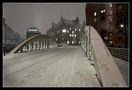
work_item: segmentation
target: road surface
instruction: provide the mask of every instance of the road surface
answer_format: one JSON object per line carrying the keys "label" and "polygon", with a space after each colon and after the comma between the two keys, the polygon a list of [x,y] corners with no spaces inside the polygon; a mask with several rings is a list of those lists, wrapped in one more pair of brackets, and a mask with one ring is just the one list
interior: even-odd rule
{"label": "road surface", "polygon": [[3,57],[3,81],[4,87],[12,86],[15,87],[51,87],[49,86],[54,87],[100,87],[100,85],[95,75],[96,72],[95,71],[94,67],[92,66],[81,48],[82,47],[75,47],[71,48],[53,48],[47,49],[40,51],[31,52],[25,53],[19,53],[11,55],[7,55]]}

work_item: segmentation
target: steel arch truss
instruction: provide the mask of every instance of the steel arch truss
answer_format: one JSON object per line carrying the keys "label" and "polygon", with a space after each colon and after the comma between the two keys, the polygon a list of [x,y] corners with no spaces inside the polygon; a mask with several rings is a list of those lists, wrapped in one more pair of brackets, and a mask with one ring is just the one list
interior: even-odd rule
{"label": "steel arch truss", "polygon": [[50,44],[50,41],[48,40],[50,40],[48,36],[43,34],[38,34],[40,35],[36,35],[31,37],[24,41],[10,52],[10,54],[15,53],[20,53],[32,51],[40,50],[44,49],[49,48]]}

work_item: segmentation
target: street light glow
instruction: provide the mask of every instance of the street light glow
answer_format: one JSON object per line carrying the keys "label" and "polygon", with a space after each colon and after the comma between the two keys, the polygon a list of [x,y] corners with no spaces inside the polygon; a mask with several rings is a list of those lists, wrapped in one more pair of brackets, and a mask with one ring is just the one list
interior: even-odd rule
{"label": "street light glow", "polygon": [[122,24],[119,26],[122,28],[125,26]]}
{"label": "street light glow", "polygon": [[65,33],[66,31],[66,29],[63,29],[62,32]]}

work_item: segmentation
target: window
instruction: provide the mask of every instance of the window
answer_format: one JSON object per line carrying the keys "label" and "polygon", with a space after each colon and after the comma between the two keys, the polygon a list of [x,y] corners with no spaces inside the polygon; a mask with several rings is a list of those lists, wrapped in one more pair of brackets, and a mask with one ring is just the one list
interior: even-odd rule
{"label": "window", "polygon": [[70,29],[71,31],[71,28]]}
{"label": "window", "polygon": [[110,3],[109,6],[112,7],[112,3]]}
{"label": "window", "polygon": [[67,41],[67,44],[69,44],[69,41]]}
{"label": "window", "polygon": [[71,38],[71,33],[70,36]]}
{"label": "window", "polygon": [[68,33],[69,33],[68,29],[67,32]]}
{"label": "window", "polygon": [[79,30],[80,32],[80,29]]}
{"label": "window", "polygon": [[72,44],[74,44],[74,41],[72,41]]}
{"label": "window", "polygon": [[101,10],[101,14],[102,13],[105,11]]}
{"label": "window", "polygon": [[75,30],[76,32],[76,27]]}
{"label": "window", "polygon": [[94,12],[94,16],[98,15],[96,14],[98,13]]}
{"label": "window", "polygon": [[76,33],[75,36],[76,38]]}
{"label": "window", "polygon": [[74,31],[71,32],[74,33]]}
{"label": "window", "polygon": [[62,32],[65,33],[66,31],[66,29],[63,29]]}
{"label": "window", "polygon": [[72,34],[72,38],[74,35],[75,34]]}
{"label": "window", "polygon": [[102,11],[105,12],[105,9]]}

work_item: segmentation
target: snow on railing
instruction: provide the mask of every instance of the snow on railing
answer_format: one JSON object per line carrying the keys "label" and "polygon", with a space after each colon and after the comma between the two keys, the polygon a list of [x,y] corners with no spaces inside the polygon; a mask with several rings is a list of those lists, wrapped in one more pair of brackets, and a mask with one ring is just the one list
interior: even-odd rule
{"label": "snow on railing", "polygon": [[88,57],[91,62],[92,65],[93,63],[96,71],[98,73],[94,75],[98,76],[97,77],[99,81],[101,86],[106,87],[127,87],[126,83],[125,83],[124,79],[121,74],[121,73],[115,63],[108,49],[104,43],[102,39],[96,30],[91,26],[86,26],[83,31],[81,37],[81,45],[85,53]]}

